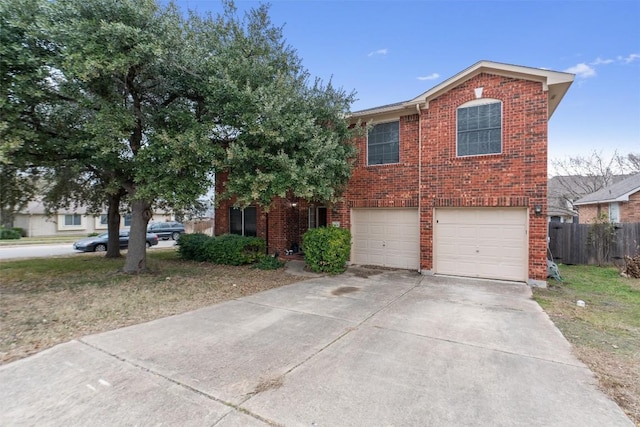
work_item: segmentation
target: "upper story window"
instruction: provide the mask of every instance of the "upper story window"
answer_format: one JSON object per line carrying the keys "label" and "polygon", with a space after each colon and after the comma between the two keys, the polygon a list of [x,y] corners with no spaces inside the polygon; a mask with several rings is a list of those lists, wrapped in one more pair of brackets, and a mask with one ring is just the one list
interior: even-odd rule
{"label": "upper story window", "polygon": [[399,120],[394,122],[382,123],[374,125],[369,131],[367,140],[368,158],[368,165],[388,164],[393,163],[399,163]]}
{"label": "upper story window", "polygon": [[502,104],[500,101],[491,99],[479,99],[464,104],[457,109],[457,156],[468,156],[492,154],[498,154],[502,152]]}

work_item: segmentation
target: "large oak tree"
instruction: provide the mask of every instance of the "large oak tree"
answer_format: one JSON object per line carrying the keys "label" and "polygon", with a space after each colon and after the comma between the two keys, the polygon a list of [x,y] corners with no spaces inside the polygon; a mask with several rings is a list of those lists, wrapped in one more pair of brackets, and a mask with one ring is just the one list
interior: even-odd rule
{"label": "large oak tree", "polygon": [[[35,126],[22,116],[12,119],[8,126],[25,125],[33,133],[3,151],[17,158],[28,153],[56,153],[68,166],[63,171],[76,170],[92,188],[108,197],[125,194],[132,213],[129,248],[123,271],[133,273],[146,270],[145,232],[155,204],[160,203],[178,209],[188,209],[210,188],[215,170],[224,170],[229,173],[228,191],[238,194],[240,204],[259,203],[268,207],[274,197],[289,192],[308,199],[335,200],[349,177],[354,150],[346,118],[353,95],[310,78],[295,51],[285,43],[281,29],[271,25],[266,5],[239,16],[232,3],[226,3],[222,15],[182,15],[174,5],[163,6],[153,0],[19,0],[39,5],[49,18],[46,34],[46,61],[35,68],[46,93],[45,101],[24,102],[45,113],[39,120],[47,126]],[[53,129],[57,132],[45,138],[40,128]],[[22,46],[37,58],[43,57],[30,46]]]}

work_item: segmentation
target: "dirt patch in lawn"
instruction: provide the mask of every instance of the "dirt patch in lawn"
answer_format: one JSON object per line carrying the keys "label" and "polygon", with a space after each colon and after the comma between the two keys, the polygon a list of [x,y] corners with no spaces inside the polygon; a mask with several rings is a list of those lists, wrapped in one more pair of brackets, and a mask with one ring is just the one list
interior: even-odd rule
{"label": "dirt patch in lawn", "polygon": [[296,282],[304,278],[287,274],[284,269],[264,271],[249,267],[218,266],[206,263],[189,262],[178,259],[174,251],[149,253],[149,263],[154,273],[134,276],[117,273],[124,260],[106,260],[103,256],[91,254],[64,258],[0,262],[0,364],[8,363],[61,343],[90,334],[102,332],[192,310]]}

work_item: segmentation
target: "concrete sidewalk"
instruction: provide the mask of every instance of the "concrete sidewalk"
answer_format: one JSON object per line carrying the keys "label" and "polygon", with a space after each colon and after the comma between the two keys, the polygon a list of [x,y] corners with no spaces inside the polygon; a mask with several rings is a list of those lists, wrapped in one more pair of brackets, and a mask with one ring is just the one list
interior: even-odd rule
{"label": "concrete sidewalk", "polygon": [[592,373],[571,355],[569,344],[532,299],[528,286],[521,284],[421,276],[416,273],[352,268],[342,276],[317,278],[180,315],[88,337],[49,349],[32,357],[0,367],[0,419],[3,425],[101,425],[288,426],[475,425],[634,426],[621,410],[598,390]]}

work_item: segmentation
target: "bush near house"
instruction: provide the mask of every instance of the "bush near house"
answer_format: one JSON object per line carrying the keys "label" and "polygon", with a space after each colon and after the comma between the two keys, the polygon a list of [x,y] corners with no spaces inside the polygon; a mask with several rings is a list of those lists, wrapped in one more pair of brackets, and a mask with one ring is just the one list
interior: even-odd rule
{"label": "bush near house", "polygon": [[347,229],[330,226],[310,229],[303,236],[303,244],[306,264],[315,272],[324,272],[334,274],[344,272],[346,268],[346,263],[349,258],[350,250],[351,232]]}
{"label": "bush near house", "polygon": [[238,265],[251,264],[259,261],[263,255],[265,248],[265,243],[263,239],[258,238],[227,234],[222,236],[212,237],[198,233],[193,234],[182,234],[178,240],[178,252],[183,259],[189,260],[210,262],[215,264],[232,265]]}
{"label": "bush near house", "polygon": [[0,228],[0,239],[4,240],[15,239],[20,239],[22,236],[22,229],[18,229]]}

